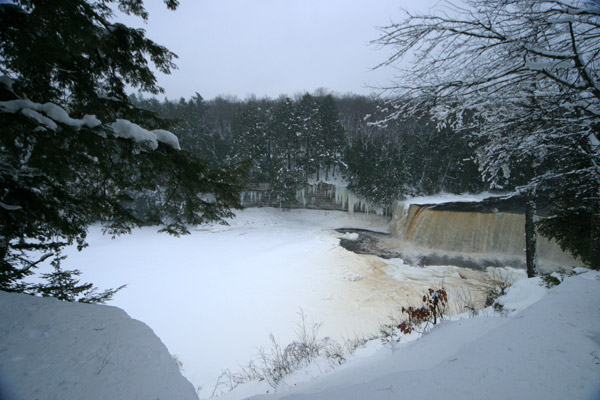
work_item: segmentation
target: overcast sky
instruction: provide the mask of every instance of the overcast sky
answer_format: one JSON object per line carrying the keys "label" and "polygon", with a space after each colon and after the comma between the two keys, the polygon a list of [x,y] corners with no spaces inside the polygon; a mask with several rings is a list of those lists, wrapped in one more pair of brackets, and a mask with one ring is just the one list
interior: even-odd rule
{"label": "overcast sky", "polygon": [[138,19],[125,19],[124,23],[144,28],[149,38],[175,52],[180,57],[176,62],[179,68],[169,76],[159,75],[159,84],[164,88],[169,99],[188,98],[198,91],[207,100],[219,95],[233,95],[243,99],[250,95],[276,97],[282,94],[290,95],[322,88],[341,93],[351,92],[366,95],[375,91],[368,86],[386,85],[394,76],[391,69],[372,71],[373,67],[384,60],[388,52],[367,44],[380,35],[377,27],[401,18],[400,8],[427,10],[436,0],[180,0],[180,6],[175,12],[167,10],[161,0],[146,0],[146,7],[150,14],[149,22],[145,24]]}

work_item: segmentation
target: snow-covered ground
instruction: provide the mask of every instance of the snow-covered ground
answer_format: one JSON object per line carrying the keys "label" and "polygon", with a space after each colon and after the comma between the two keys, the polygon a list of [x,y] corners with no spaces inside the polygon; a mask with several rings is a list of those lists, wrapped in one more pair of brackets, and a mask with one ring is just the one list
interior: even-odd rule
{"label": "snow-covered ground", "polygon": [[[339,246],[339,236],[333,228],[348,227],[385,230],[387,222],[383,217],[359,214],[353,216],[342,212],[301,210],[282,211],[278,209],[264,208],[241,210],[229,226],[207,225],[194,228],[191,235],[177,238],[157,233],[157,227],[148,227],[114,239],[102,234],[100,228],[92,227],[88,237],[90,246],[81,252],[72,249],[62,267],[83,270],[82,279],[93,282],[101,288],[129,285],[109,304],[122,308],[131,316],[148,324],[183,364],[183,374],[197,387],[201,386],[200,397],[210,396],[222,369],[236,369],[257,356],[259,347],[268,346],[270,332],[283,344],[293,340],[301,309],[312,321],[323,322],[322,334],[338,338],[369,333],[375,331],[380,317],[384,317],[393,306],[392,285],[384,280],[380,283],[362,277],[372,270],[372,260],[347,251]],[[376,289],[388,285],[379,293]]]}
{"label": "snow-covered ground", "polygon": [[[420,338],[415,335],[394,345],[383,345],[377,340],[371,341],[348,358],[349,362],[331,370],[321,358],[284,379],[275,390],[262,381],[239,386],[223,399],[246,398],[259,399],[393,399],[402,398],[425,399],[573,399],[596,400],[600,398],[600,307],[600,272],[578,269],[575,276],[565,278],[561,284],[549,290],[544,287],[540,278],[519,280],[499,302],[504,308],[502,314],[487,308],[477,317],[456,316],[437,325]],[[30,399],[91,399],[120,398],[128,400],[154,398],[183,400],[195,398],[194,388],[178,374],[176,364],[157,337],[143,324],[131,319],[121,310],[111,307],[62,302],[19,294],[0,292],[0,355],[0,398],[13,400]]]}
{"label": "snow-covered ground", "polygon": [[92,400],[115,399],[139,400],[154,399],[193,400],[197,397],[194,388],[179,372],[176,364],[166,348],[147,326],[128,317],[125,312],[115,307],[63,302],[55,299],[35,297],[17,293],[0,292],[0,396],[1,400]]}
{"label": "snow-covered ground", "polygon": [[177,238],[158,233],[152,226],[114,239],[101,234],[100,227],[92,227],[88,237],[90,246],[81,252],[72,249],[62,267],[82,269],[82,280],[93,282],[101,288],[129,285],[116,295],[110,304],[122,308],[131,316],[148,324],[183,364],[183,373],[199,391],[200,397],[209,397],[223,368],[233,370],[257,357],[259,348],[270,346],[270,332],[283,346],[294,339],[301,311],[311,320],[322,325],[320,334],[339,340],[371,335],[402,305],[419,298],[428,286],[478,281],[480,273],[449,266],[426,268],[406,266],[399,260],[384,260],[377,257],[357,255],[338,246],[341,235],[334,228],[361,228],[386,231],[387,219],[376,215],[350,214],[334,211],[294,210],[283,212],[279,209],[263,208],[241,210],[228,226],[208,225],[194,228],[191,235]]}
{"label": "snow-covered ground", "polygon": [[[340,340],[373,333],[402,305],[416,302],[426,288],[443,283],[450,291],[450,301],[457,296],[451,291],[463,284],[479,284],[483,273],[450,266],[420,268],[406,265],[399,259],[388,260],[351,253],[339,246],[339,238],[356,239],[356,233],[335,233],[334,228],[347,227],[385,230],[387,221],[379,216],[326,211],[295,210],[287,211],[266,208],[243,210],[229,226],[211,225],[195,228],[190,236],[175,238],[156,233],[156,228],[145,228],[113,240],[96,227],[90,230],[90,247],[79,253],[72,249],[63,267],[83,269],[83,278],[103,288],[128,284],[127,288],[117,294],[111,305],[123,308],[129,315],[148,324],[183,365],[183,373],[196,388],[201,386],[200,397],[209,397],[222,368],[234,370],[257,356],[259,346],[269,346],[270,332],[284,346],[294,339],[300,310],[315,322],[323,322],[320,334]],[[277,388],[274,397],[305,398],[468,398],[595,398],[600,377],[599,273],[587,272],[569,279],[549,291],[539,285],[539,279],[523,279],[523,272],[506,270],[518,281],[502,302],[509,313],[501,317],[488,310],[487,317],[444,322],[418,341],[403,340],[399,345],[385,347],[375,339],[331,373],[328,362],[321,360],[285,379]],[[28,318],[49,309],[41,299],[30,298],[33,305],[14,307],[15,317],[6,306],[5,327],[15,337],[47,336],[58,332],[51,321],[57,321],[60,332],[88,349],[79,357],[99,361],[101,347],[93,341],[107,339],[100,331],[91,331],[84,318],[102,320],[101,314],[81,311],[87,305],[67,305],[50,320]],[[56,360],[45,360],[43,365],[56,365],[54,377],[87,374],[80,366],[67,345],[69,357],[63,357],[64,350],[54,352]],[[236,399],[275,392],[265,381],[242,385],[223,398]],[[44,349],[27,348],[31,340],[11,341],[9,348],[35,366],[42,358]],[[111,376],[122,376],[124,386],[131,385],[137,366],[110,369]],[[172,369],[173,362],[162,354],[158,359],[158,368]],[[36,323],[40,320],[43,329],[18,326],[15,321]],[[40,398],[63,398],[53,385],[53,389]],[[129,340],[122,332],[107,333],[109,339]],[[163,378],[152,378],[164,384]]]}
{"label": "snow-covered ground", "polygon": [[[296,376],[281,384],[275,394],[252,397],[258,399],[406,399],[573,399],[600,400],[600,272],[579,270],[579,275],[566,278],[564,282],[548,291],[542,287],[540,278],[522,280],[515,284],[501,301],[506,311],[503,316],[486,309],[488,316],[450,321],[444,321],[418,340],[408,341],[393,347],[382,347],[376,342],[370,343],[371,349],[365,349],[366,355],[359,354],[351,361],[334,371],[307,382],[295,382]],[[305,370],[295,375],[306,376]]]}
{"label": "snow-covered ground", "polygon": [[501,197],[506,195],[509,193],[485,192],[470,194],[454,194],[442,192],[435,195],[411,197],[404,200],[399,200],[398,203],[402,203],[407,207],[412,204],[418,205],[429,204],[438,204],[456,202],[479,202],[491,197]]}

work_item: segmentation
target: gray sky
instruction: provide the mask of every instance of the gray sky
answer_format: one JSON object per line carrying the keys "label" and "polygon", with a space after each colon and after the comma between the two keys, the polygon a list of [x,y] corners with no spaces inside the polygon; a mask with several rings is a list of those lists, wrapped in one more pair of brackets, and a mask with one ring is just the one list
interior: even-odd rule
{"label": "gray sky", "polygon": [[121,19],[127,24],[144,28],[149,38],[175,52],[180,57],[176,62],[179,68],[169,76],[158,74],[159,83],[166,91],[168,99],[187,98],[198,92],[207,100],[221,94],[234,95],[242,99],[250,95],[276,97],[282,94],[290,95],[322,88],[341,93],[351,92],[361,94],[374,92],[369,86],[385,85],[394,77],[391,69],[371,71],[373,67],[384,60],[388,51],[369,46],[368,42],[378,37],[379,33],[376,27],[388,24],[391,19],[400,20],[400,8],[422,9],[435,4],[435,0],[183,0],[176,12],[168,11],[161,0],[146,0],[146,5],[151,17],[146,25],[138,19]]}

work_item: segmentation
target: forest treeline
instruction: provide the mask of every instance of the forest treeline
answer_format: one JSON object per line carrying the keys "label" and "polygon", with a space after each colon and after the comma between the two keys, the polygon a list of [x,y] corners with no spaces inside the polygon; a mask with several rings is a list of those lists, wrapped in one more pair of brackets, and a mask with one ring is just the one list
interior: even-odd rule
{"label": "forest treeline", "polygon": [[[315,93],[272,99],[249,98],[245,100],[225,97],[219,97],[206,101],[198,94],[188,99],[174,101],[132,96],[132,102],[140,107],[157,113],[180,139],[182,147],[217,167],[251,160],[251,166],[246,183],[270,183],[272,196],[278,196],[283,202],[293,202],[297,190],[317,181],[345,181],[350,190],[377,204],[387,204],[402,197],[436,193],[442,191],[453,193],[476,192],[488,189],[478,169],[475,150],[466,135],[457,133],[449,127],[436,126],[427,114],[405,120],[394,120],[381,124],[373,123],[387,115],[385,101],[377,98],[358,95],[334,95],[320,90]],[[517,182],[507,180],[505,189]]]}

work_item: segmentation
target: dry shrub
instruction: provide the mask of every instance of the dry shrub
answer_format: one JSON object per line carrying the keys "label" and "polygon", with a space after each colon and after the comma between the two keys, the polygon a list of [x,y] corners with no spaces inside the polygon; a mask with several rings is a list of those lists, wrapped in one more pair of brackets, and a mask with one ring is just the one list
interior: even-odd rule
{"label": "dry shrub", "polygon": [[437,324],[438,320],[443,318],[446,313],[448,302],[448,297],[447,292],[443,287],[435,290],[430,287],[422,298],[423,305],[418,307],[410,306],[400,308],[404,318],[401,323],[389,324],[385,324],[380,327],[381,339],[385,344],[398,341],[400,340],[400,333],[405,334],[409,334],[415,331],[423,334],[432,325]]}

